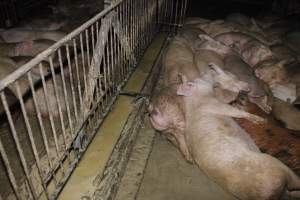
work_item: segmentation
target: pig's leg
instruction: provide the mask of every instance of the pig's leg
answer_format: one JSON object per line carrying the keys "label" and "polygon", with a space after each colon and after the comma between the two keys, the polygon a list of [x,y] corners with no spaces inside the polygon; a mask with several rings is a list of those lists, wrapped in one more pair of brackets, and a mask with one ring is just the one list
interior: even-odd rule
{"label": "pig's leg", "polygon": [[247,112],[240,110],[230,105],[222,103],[216,103],[206,107],[207,110],[205,110],[206,112],[215,114],[224,115],[237,118],[244,118],[254,123],[264,123],[265,121],[265,119]]}
{"label": "pig's leg", "polygon": [[179,146],[179,148],[183,155],[187,161],[193,163],[193,160],[190,154],[187,146],[185,137],[183,133],[181,131],[180,133],[176,133],[174,134],[176,139]]}

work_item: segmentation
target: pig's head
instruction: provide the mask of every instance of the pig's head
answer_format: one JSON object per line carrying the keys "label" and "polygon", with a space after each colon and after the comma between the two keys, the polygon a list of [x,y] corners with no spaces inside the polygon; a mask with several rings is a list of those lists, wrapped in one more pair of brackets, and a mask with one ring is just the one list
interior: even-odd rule
{"label": "pig's head", "polygon": [[215,87],[219,87],[226,90],[233,92],[237,94],[241,91],[248,92],[250,91],[250,87],[248,83],[241,81],[233,74],[227,71],[225,71],[215,64],[213,63],[209,63],[209,67],[211,68],[210,72],[211,71]]}
{"label": "pig's head", "polygon": [[282,60],[284,61],[276,62],[272,61],[261,63],[257,68],[256,66],[255,73],[256,77],[257,77],[265,82],[270,86],[271,86],[278,83],[288,83],[289,81],[287,74],[287,72],[285,68],[285,64],[289,62],[288,60]]}
{"label": "pig's head", "polygon": [[257,41],[251,41],[247,43],[245,48],[241,53],[242,56],[245,62],[249,64],[250,66],[254,66],[258,63],[264,60],[272,59],[273,58],[273,54],[269,47],[268,47]]}
{"label": "pig's head", "polygon": [[147,108],[149,113],[150,121],[154,129],[166,133],[171,133],[171,134],[177,131],[183,131],[185,125],[184,114],[183,114],[181,106],[179,97],[176,95],[176,89],[166,87],[168,88],[164,88],[153,97]]}

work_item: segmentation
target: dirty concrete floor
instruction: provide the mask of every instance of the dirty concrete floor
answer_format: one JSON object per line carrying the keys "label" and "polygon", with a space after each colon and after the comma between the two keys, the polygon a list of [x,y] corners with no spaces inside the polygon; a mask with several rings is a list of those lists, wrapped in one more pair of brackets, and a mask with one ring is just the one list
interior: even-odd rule
{"label": "dirty concrete floor", "polygon": [[[159,134],[154,132],[150,125],[146,124],[139,134],[138,138],[124,176],[119,190],[117,195],[116,200],[130,200],[134,199],[141,200],[210,200],[233,200],[236,199],[223,190],[206,176],[197,166],[190,164],[185,161],[177,148],[172,145],[169,141]],[[146,148],[147,144],[144,142],[148,141],[149,148],[153,147],[146,165],[145,152],[150,150]],[[140,177],[143,170],[141,167],[142,165],[140,160],[145,160],[145,166],[143,177]],[[149,133],[153,135],[152,140],[150,139]]]}

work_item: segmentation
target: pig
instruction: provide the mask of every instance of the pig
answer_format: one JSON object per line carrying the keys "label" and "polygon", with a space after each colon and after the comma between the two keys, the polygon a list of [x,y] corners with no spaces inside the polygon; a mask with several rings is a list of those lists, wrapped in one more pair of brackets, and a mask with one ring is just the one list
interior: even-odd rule
{"label": "pig", "polygon": [[193,59],[193,52],[191,48],[185,43],[184,39],[181,38],[176,36],[171,43],[167,49],[163,59],[164,73],[164,85],[166,86],[174,84],[180,83],[179,74],[183,74],[189,79],[187,80],[192,80],[198,77],[199,73],[194,64]]}
{"label": "pig", "polygon": [[[4,79],[5,78],[10,74],[14,72],[14,71],[18,69],[18,68],[15,62],[11,59],[7,57],[0,57],[0,80]],[[19,86],[20,84],[21,94],[24,94],[29,88],[29,84],[26,77],[25,78],[24,76],[19,79],[18,80]],[[14,85],[15,84],[10,84],[8,87],[12,92],[16,97],[17,95],[17,91]]]}
{"label": "pig", "polygon": [[192,162],[192,160],[187,148],[184,137],[185,121],[183,110],[182,98],[176,95],[176,85],[171,85],[173,86],[165,87],[152,97],[151,102],[147,108],[148,112],[150,116],[150,122],[153,128],[168,136],[168,139],[172,141],[172,143],[179,147],[180,150],[184,157],[187,161]]}
{"label": "pig", "polygon": [[291,32],[287,34],[283,37],[283,43],[289,47],[294,51],[299,54],[300,52],[300,32],[298,31],[293,31],[295,32]]}
{"label": "pig", "polygon": [[217,20],[210,23],[194,25],[197,27],[205,31],[209,36],[214,37],[215,37],[222,34],[231,33],[239,33],[244,34],[256,39],[265,44],[269,45],[279,42],[270,38],[266,37],[262,29],[261,29],[256,25],[255,21],[251,20],[252,24],[251,26],[246,27],[234,22],[219,20]]}
{"label": "pig", "polygon": [[61,31],[39,31],[22,29],[14,28],[15,29],[11,29],[0,31],[0,35],[4,40],[4,41],[9,43],[16,42],[20,42],[33,40],[44,39],[52,40],[56,42],[60,40],[62,38],[66,36],[66,33]]}
{"label": "pig", "polygon": [[278,160],[266,154],[261,153],[253,141],[249,136],[231,117],[240,118],[246,118],[256,123],[264,121],[259,117],[237,109],[227,104],[222,103],[215,98],[213,92],[213,85],[204,79],[198,79],[193,82],[186,82],[177,87],[177,95],[182,95],[185,107],[185,140],[190,154],[194,161],[202,171],[219,185],[239,199],[244,200],[264,200],[271,199],[275,200],[291,196],[296,197],[300,197],[300,179],[286,166]]}
{"label": "pig", "polygon": [[282,36],[284,36],[287,32],[291,30],[291,26],[292,24],[284,22],[282,23],[279,22],[279,23],[272,24],[272,25],[268,27],[263,29],[265,33],[268,37],[273,38],[279,41],[281,40]]}
{"label": "pig", "polygon": [[252,67],[261,62],[267,60],[269,60],[274,58],[273,53],[269,47],[256,40],[250,40],[250,41],[246,43],[241,51],[241,56],[245,62],[252,66]]}
{"label": "pig", "polygon": [[251,23],[251,19],[247,16],[243,14],[239,13],[231,13],[233,14],[229,14],[226,18],[225,20],[228,21],[232,22],[237,23],[244,26],[249,26]]}
{"label": "pig", "polygon": [[0,43],[0,56],[7,57],[19,56],[23,54],[31,49],[32,49],[33,43],[32,41],[27,41],[23,42],[19,42],[9,43],[2,42],[4,43]]}
{"label": "pig", "polygon": [[[233,47],[240,53],[247,47],[245,46],[250,44],[248,43],[254,41],[260,42],[255,38],[247,34],[239,32],[228,32],[226,33],[220,34],[214,37],[214,39],[226,45],[227,46]],[[261,42],[263,46],[268,44],[265,44]]]}
{"label": "pig", "polygon": [[[197,51],[196,51],[194,55],[194,61],[196,66],[199,71],[200,75],[203,75],[207,73],[212,66],[209,66],[213,63],[214,66],[216,70],[220,71],[219,74],[220,73],[224,73],[224,77],[226,73],[225,71],[221,71],[218,69],[219,68],[224,68],[224,64],[223,59],[220,55],[215,52],[211,50],[202,49]],[[217,97],[224,102],[229,103],[235,100],[238,96],[240,90],[244,91],[248,91],[249,89],[248,85],[244,85],[239,81],[237,77],[234,77],[236,81],[241,83],[239,85],[243,86],[243,88],[241,88],[235,91],[230,90],[232,89],[227,90],[223,88],[219,87],[215,87],[215,92]]]}
{"label": "pig", "polygon": [[23,21],[18,27],[23,29],[39,31],[55,31],[60,29],[67,24],[67,20],[62,19],[58,20],[56,20],[49,18],[34,18],[34,19]]}
{"label": "pig", "polygon": [[287,60],[278,61],[276,60],[266,60],[254,66],[255,71],[255,75],[269,85],[270,88],[274,96],[281,99],[285,101],[291,102],[295,101],[296,97],[296,84],[291,82],[288,73],[286,66],[291,61]]}
{"label": "pig", "polygon": [[222,58],[224,58],[228,55],[235,54],[237,54],[233,49],[228,46],[227,46],[216,40],[207,35],[203,34],[201,34],[198,36],[202,42],[198,49],[198,50],[201,49],[211,50],[222,56]]}
{"label": "pig", "polygon": [[[17,67],[18,68],[22,66],[27,63],[35,57],[29,56],[13,56],[15,57],[10,57],[15,63]],[[41,64],[44,77],[45,76],[47,76],[50,72],[50,64],[48,62],[44,61],[41,62]],[[40,76],[40,71],[39,66],[36,66],[31,69],[32,74],[37,75],[35,76]]]}
{"label": "pig", "polygon": [[184,22],[184,25],[195,25],[208,23],[211,21],[208,19],[197,17],[187,17]]}
{"label": "pig", "polygon": [[265,82],[270,86],[274,84],[281,83],[287,83],[289,82],[286,68],[285,67],[286,64],[290,62],[289,60],[283,60],[279,61],[275,59],[269,59],[271,60],[266,60],[259,63],[254,66],[255,74],[256,76]]}
{"label": "pig", "polygon": [[[52,76],[46,78],[45,83],[45,84],[47,88],[48,97],[44,92],[44,91],[42,83],[36,85],[35,90],[35,94],[37,105],[42,116],[45,117],[49,116],[51,112],[52,117],[58,118],[60,114],[56,97],[56,93],[60,102],[62,114],[65,114],[67,110],[67,105],[71,106],[72,105],[72,95],[70,85],[68,81],[64,82],[66,83],[66,89],[67,103],[65,100],[65,96],[63,84],[62,80],[62,76],[59,74],[55,75],[57,86],[57,90],[55,90],[54,84]],[[25,107],[29,115],[36,115],[36,110],[34,105],[34,101],[32,96],[31,96],[26,99],[25,103]],[[48,100],[49,108],[49,113],[48,111],[46,99]]]}
{"label": "pig", "polygon": [[216,20],[208,23],[198,24],[195,26],[201,29],[207,34],[212,37],[214,37],[220,34],[231,32],[238,31],[237,27],[232,26],[228,26],[224,21],[225,20]]}
{"label": "pig", "polygon": [[270,48],[273,54],[274,58],[276,58],[278,60],[294,60],[299,62],[300,61],[300,57],[290,48],[287,46],[283,44],[278,44],[270,46]]}
{"label": "pig", "polygon": [[201,43],[202,42],[198,36],[200,34],[204,34],[204,33],[201,29],[190,26],[185,26],[179,30],[177,34],[178,37],[180,37],[185,40],[186,44],[194,51],[198,49]]}
{"label": "pig", "polygon": [[250,92],[246,94],[248,95],[249,101],[255,104],[265,112],[270,113],[272,109],[271,105],[272,103],[272,99],[268,86],[263,82],[254,76],[254,72],[253,69],[238,56],[234,55],[230,55],[232,56],[227,56],[224,61],[226,65],[223,65],[223,69],[228,71],[232,73],[236,76],[242,81],[247,82],[250,88]]}
{"label": "pig", "polygon": [[299,122],[300,116],[300,111],[292,105],[288,103],[277,98],[274,98],[273,109],[273,116],[278,120],[283,123],[285,128],[293,130],[300,131],[300,126]]}
{"label": "pig", "polygon": [[0,55],[5,56],[13,57],[18,56],[31,56],[31,57],[35,56],[45,50],[50,46],[54,44],[55,42],[51,40],[43,39],[38,39],[40,40],[22,42],[10,43],[0,43]]}
{"label": "pig", "polygon": [[[176,89],[179,83],[166,86],[161,90],[152,98],[150,103],[148,107],[148,111],[150,115],[150,121],[152,125],[156,130],[160,131],[165,134],[169,135],[169,139],[176,145],[178,145],[182,153],[187,160],[191,162],[191,158],[187,150],[184,138],[184,134],[185,120],[183,112],[183,104],[180,96],[176,96]],[[246,84],[240,81],[234,76],[229,73],[225,73],[222,69],[217,66],[213,64],[209,64],[210,68],[203,76],[215,86],[214,90],[216,91],[216,87],[224,88],[228,90],[231,90],[237,93],[246,86],[249,87]],[[184,78],[183,82],[189,79],[183,75],[179,75]],[[175,143],[172,138],[173,137],[175,138]],[[220,95],[218,98],[223,99]]]}

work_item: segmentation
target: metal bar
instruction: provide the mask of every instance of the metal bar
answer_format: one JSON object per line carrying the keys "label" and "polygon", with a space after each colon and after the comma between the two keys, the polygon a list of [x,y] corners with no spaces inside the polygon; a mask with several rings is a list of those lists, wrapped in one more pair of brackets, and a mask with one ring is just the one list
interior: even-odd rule
{"label": "metal bar", "polygon": [[37,199],[37,195],[35,192],[35,190],[32,182],[30,178],[30,174],[29,170],[24,154],[23,150],[20,143],[19,137],[16,131],[13,120],[11,115],[4,92],[1,92],[1,97],[2,103],[4,107],[6,115],[8,119],[9,125],[13,135],[14,141],[16,145],[19,157],[20,157],[21,163],[25,174],[26,180],[29,186],[31,196],[35,199]]}
{"label": "metal bar", "polygon": [[49,199],[49,195],[47,191],[47,187],[44,182],[43,176],[41,170],[40,160],[37,149],[36,144],[34,138],[29,120],[27,114],[21,92],[20,87],[18,81],[17,82],[16,80],[15,85],[17,92],[17,96],[21,105],[21,108],[23,116],[27,130],[28,135],[30,140],[31,146],[32,151],[33,149],[34,158],[37,166],[38,174],[39,177],[42,184],[43,190],[45,192],[47,199]]}
{"label": "metal bar", "polygon": [[3,160],[4,166],[6,171],[8,175],[9,180],[15,195],[17,200],[20,200],[21,198],[20,193],[19,193],[17,184],[15,176],[12,170],[12,168],[9,161],[7,154],[5,150],[2,142],[0,138],[0,153]]}
{"label": "metal bar", "polygon": [[6,87],[13,82],[18,78],[30,70],[35,66],[42,62],[45,58],[50,56],[51,55],[59,48],[70,41],[73,37],[74,38],[85,30],[101,18],[105,16],[121,3],[121,1],[120,1],[116,3],[103,10],[103,11],[95,16],[85,23],[57,42],[51,46],[46,50],[39,54],[33,59],[6,77],[0,81],[0,91],[1,91]]}
{"label": "metal bar", "polygon": [[[68,99],[68,95],[66,85],[65,76],[65,72],[62,60],[61,49],[59,49],[58,52],[58,56],[60,69],[60,73],[62,81],[63,93],[65,103],[67,112],[67,116],[69,124],[71,131],[73,130],[73,124],[71,115],[70,111],[70,107]],[[53,62],[51,56],[49,61],[50,63],[50,67],[52,66],[53,69]]]}

